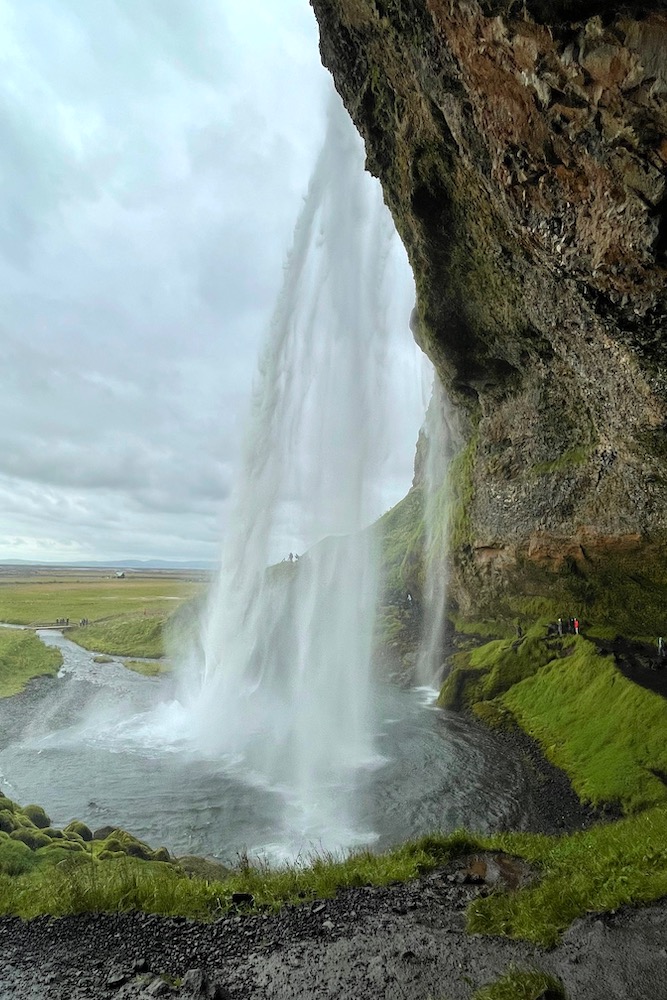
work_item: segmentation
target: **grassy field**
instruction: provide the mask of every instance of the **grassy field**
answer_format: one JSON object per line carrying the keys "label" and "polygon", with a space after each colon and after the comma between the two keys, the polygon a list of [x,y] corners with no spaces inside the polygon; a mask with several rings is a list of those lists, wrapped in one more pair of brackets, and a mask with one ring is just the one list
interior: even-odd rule
{"label": "grassy field", "polygon": [[82,576],[74,570],[38,579],[3,578],[0,582],[0,621],[25,625],[50,624],[64,618],[74,625],[84,618],[91,623],[86,627],[70,629],[69,638],[91,651],[115,655],[157,657],[164,656],[164,626],[176,610],[203,592],[205,583],[166,574],[140,575],[120,579],[103,575]]}
{"label": "grassy field", "polygon": [[31,679],[38,676],[55,676],[62,663],[62,657],[58,651],[47,647],[31,632],[22,630],[0,629],[0,697],[10,697],[22,691]]}

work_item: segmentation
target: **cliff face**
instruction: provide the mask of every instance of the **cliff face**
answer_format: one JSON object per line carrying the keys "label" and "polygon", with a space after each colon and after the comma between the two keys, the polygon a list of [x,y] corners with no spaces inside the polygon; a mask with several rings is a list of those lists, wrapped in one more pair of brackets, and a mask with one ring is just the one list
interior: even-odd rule
{"label": "cliff face", "polygon": [[320,24],[322,58],[366,143],[369,170],[379,177],[414,270],[418,292],[414,334],[434,362],[458,414],[468,480],[457,487],[466,504],[452,551],[452,597],[466,611],[506,591],[538,592],[549,575],[594,583],[602,570],[635,567],[653,583],[664,584],[667,534],[667,356],[665,351],[667,250],[667,17],[663,3],[561,2],[482,0],[310,0]]}

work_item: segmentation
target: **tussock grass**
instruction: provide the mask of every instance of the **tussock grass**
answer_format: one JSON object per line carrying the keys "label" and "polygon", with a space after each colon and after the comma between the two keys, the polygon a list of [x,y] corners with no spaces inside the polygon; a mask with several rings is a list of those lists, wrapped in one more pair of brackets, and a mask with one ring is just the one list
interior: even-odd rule
{"label": "tussock grass", "polygon": [[612,824],[599,825],[589,830],[561,837],[534,836],[523,834],[503,834],[488,839],[496,847],[520,856],[537,866],[541,877],[536,884],[513,894],[497,894],[476,900],[468,910],[468,929],[472,932],[522,938],[547,946],[555,944],[563,931],[577,918],[588,913],[615,909],[622,905],[655,901],[667,895],[667,807],[663,805]]}
{"label": "tussock grass", "polygon": [[506,975],[496,982],[484,987],[475,993],[473,1000],[566,1000],[566,995],[561,983],[553,977],[545,973],[534,970],[523,970],[516,968],[510,968]]}
{"label": "tussock grass", "polygon": [[332,897],[341,888],[369,885],[383,885],[415,877],[479,847],[481,842],[468,834],[456,833],[448,836],[427,837],[382,855],[360,852],[343,859],[328,855],[305,858],[302,863],[276,869],[242,859],[240,867],[227,878],[219,881],[190,877],[176,864],[146,860],[118,853],[113,857],[107,848],[114,839],[113,835],[103,843],[83,844],[69,858],[57,845],[32,851],[27,846],[0,836],[0,912],[28,918],[42,914],[62,915],[81,912],[136,910],[167,915],[184,915],[199,919],[209,919],[236,908],[231,896],[238,892],[251,893],[257,908],[276,910],[286,903],[301,903],[320,898]]}
{"label": "tussock grass", "polygon": [[62,664],[62,656],[58,650],[46,647],[33,632],[0,628],[0,697],[10,697],[22,691],[31,679],[40,676],[55,676]]}

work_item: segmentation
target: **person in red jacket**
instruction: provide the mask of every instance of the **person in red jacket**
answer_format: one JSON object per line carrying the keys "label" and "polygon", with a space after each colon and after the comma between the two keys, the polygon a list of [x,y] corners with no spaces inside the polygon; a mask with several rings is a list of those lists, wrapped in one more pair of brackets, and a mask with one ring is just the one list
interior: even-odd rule
{"label": "person in red jacket", "polygon": [[575,618],[573,624],[574,624],[574,628],[575,634],[579,634],[579,622],[578,618]]}

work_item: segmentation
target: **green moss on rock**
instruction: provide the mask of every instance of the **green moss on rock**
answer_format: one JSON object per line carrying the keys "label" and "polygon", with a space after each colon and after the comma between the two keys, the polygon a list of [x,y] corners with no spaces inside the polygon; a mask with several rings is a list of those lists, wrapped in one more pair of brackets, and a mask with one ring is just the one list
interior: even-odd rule
{"label": "green moss on rock", "polygon": [[40,831],[36,829],[19,828],[13,831],[9,836],[13,839],[21,842],[34,851],[41,847],[47,846],[51,844],[50,838]]}
{"label": "green moss on rock", "polygon": [[51,826],[51,821],[45,811],[40,805],[30,804],[22,808],[23,814],[39,829],[45,829]]}
{"label": "green moss on rock", "polygon": [[88,842],[93,839],[93,834],[89,827],[84,823],[75,819],[67,825],[63,831],[65,835],[74,834],[83,841]]}
{"label": "green moss on rock", "polygon": [[0,812],[0,831],[9,834],[17,827],[17,822],[12,812],[6,809],[2,809]]}

